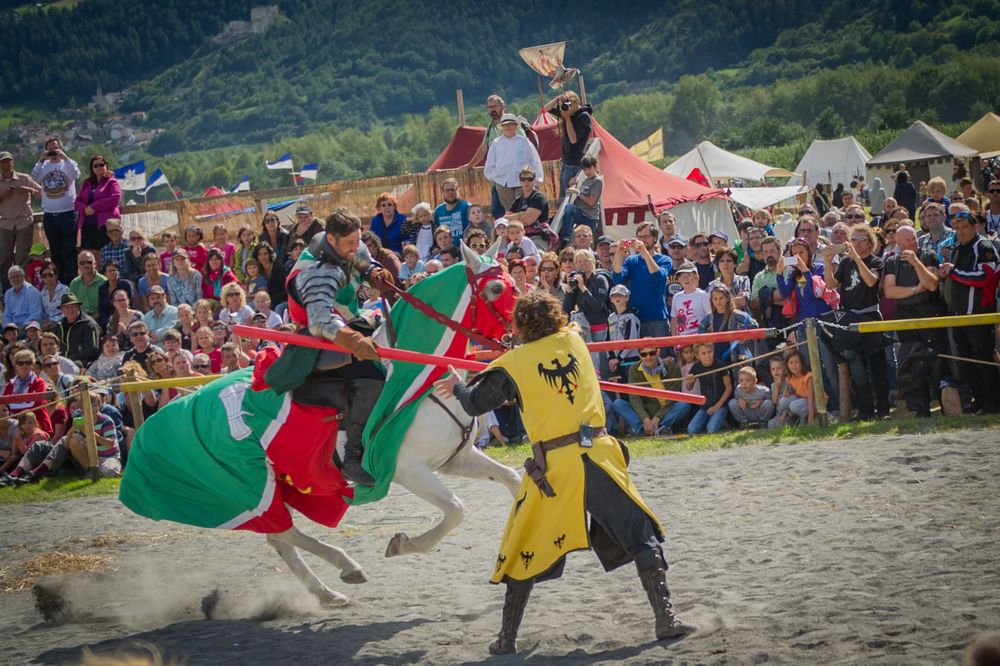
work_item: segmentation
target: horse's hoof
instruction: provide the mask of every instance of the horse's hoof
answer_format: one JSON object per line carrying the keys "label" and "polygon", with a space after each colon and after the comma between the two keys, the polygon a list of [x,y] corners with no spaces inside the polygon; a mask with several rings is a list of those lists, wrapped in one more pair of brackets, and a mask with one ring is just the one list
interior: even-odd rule
{"label": "horse's hoof", "polygon": [[404,554],[403,548],[410,538],[404,533],[396,533],[390,540],[385,553],[385,557],[392,557]]}
{"label": "horse's hoof", "polygon": [[335,608],[344,606],[349,604],[349,599],[347,596],[333,590],[324,590],[315,594],[321,606],[325,608]]}
{"label": "horse's hoof", "polygon": [[369,578],[364,570],[360,568],[356,569],[342,571],[340,578],[343,582],[350,584],[360,584],[368,582]]}

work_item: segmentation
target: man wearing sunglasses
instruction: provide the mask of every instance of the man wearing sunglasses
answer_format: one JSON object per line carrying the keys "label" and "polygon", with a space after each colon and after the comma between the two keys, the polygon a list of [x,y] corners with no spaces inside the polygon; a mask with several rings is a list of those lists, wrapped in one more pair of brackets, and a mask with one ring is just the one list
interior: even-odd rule
{"label": "man wearing sunglasses", "polygon": [[[687,403],[637,396],[630,396],[626,399],[620,397],[611,404],[615,414],[626,421],[634,435],[654,436],[663,431],[670,433],[673,425],[679,421],[690,411],[691,405]],[[681,368],[670,358],[662,359],[657,348],[644,348],[639,350],[640,362],[628,367],[628,384],[650,386],[662,389],[680,391]]]}
{"label": "man wearing sunglasses", "polygon": [[59,340],[60,352],[72,361],[84,367],[88,367],[100,354],[100,328],[96,321],[81,310],[82,303],[73,292],[64,295],[61,300],[60,307],[63,317],[55,332]]}
{"label": "man wearing sunglasses", "polygon": [[695,258],[693,262],[698,272],[700,289],[707,290],[710,283],[716,279],[715,266],[712,259],[710,238],[705,232],[699,232],[690,238],[690,243],[694,250]]}
{"label": "man wearing sunglasses", "polygon": [[996,238],[1000,233],[1000,179],[995,178],[990,181],[988,186],[987,193],[989,204],[985,209],[983,215],[986,222],[986,232]]}
{"label": "man wearing sunglasses", "polygon": [[91,317],[97,317],[99,310],[99,289],[101,285],[107,282],[107,278],[97,271],[95,257],[93,253],[89,251],[80,252],[77,262],[78,275],[69,284],[70,292],[74,294],[82,306],[84,312]]}

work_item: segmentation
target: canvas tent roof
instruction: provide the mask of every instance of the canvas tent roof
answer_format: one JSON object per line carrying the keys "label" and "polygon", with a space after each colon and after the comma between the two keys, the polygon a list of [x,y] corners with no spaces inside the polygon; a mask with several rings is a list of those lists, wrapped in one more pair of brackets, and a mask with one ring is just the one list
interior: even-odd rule
{"label": "canvas tent roof", "polygon": [[[647,195],[652,197],[653,206],[659,210],[686,203],[701,203],[714,199],[725,200],[724,190],[711,189],[660,170],[636,156],[598,123],[595,118],[593,122],[593,135],[602,141],[598,158],[605,183],[602,198],[606,224],[610,224],[618,216],[617,224],[625,224],[629,214],[641,222],[647,208]],[[430,166],[427,171],[461,168],[470,160],[485,133],[485,128],[465,126],[459,128],[446,148]],[[539,135],[540,155],[543,161],[558,160],[561,154],[561,139],[555,127],[534,127]]]}
{"label": "canvas tent roof", "polygon": [[956,141],[975,149],[984,157],[991,157],[1000,153],[1000,117],[995,113],[989,112],[957,137]]}
{"label": "canvas tent roof", "polygon": [[868,166],[889,165],[911,162],[918,162],[951,157],[969,157],[977,155],[979,151],[947,136],[921,121],[917,121],[881,151],[868,161]]}
{"label": "canvas tent roof", "polygon": [[731,199],[753,210],[758,210],[764,208],[805,195],[809,195],[810,187],[800,186],[764,187],[738,188],[729,188],[728,192]]}
{"label": "canvas tent roof", "polygon": [[788,177],[796,175],[784,169],[769,166],[727,151],[708,141],[704,141],[663,169],[666,172],[684,178],[696,168],[712,181],[738,179],[760,181],[767,177]]}
{"label": "canvas tent roof", "polygon": [[824,183],[835,184],[839,183],[848,184],[854,177],[865,174],[867,162],[871,159],[871,155],[852,135],[846,138],[831,140],[814,140],[795,169],[799,176],[792,177],[787,184],[792,185],[803,184],[803,178],[807,178],[810,184]]}

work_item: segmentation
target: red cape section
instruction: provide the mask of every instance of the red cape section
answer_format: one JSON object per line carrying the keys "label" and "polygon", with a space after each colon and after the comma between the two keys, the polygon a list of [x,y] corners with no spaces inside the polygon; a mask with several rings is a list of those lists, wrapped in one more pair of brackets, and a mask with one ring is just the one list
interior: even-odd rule
{"label": "red cape section", "polygon": [[[712,189],[662,171],[635,155],[594,120],[592,133],[602,141],[599,155],[600,169],[605,181],[603,200],[606,224],[611,224],[617,214],[617,224],[626,224],[630,212],[640,220],[647,208],[647,195],[651,196],[654,207],[658,211],[684,203],[695,202],[699,203],[714,198],[726,198],[722,189]],[[430,166],[427,171],[455,169],[463,167],[472,157],[485,135],[485,127],[463,126],[458,129],[446,148]],[[532,128],[538,133],[540,147],[539,152],[542,161],[559,160],[561,153],[561,139],[556,126],[536,126]]]}

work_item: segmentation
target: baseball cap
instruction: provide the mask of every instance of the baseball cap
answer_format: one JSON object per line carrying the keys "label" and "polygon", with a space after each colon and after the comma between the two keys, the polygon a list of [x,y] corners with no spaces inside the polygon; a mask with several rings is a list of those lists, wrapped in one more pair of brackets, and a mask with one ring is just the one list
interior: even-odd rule
{"label": "baseball cap", "polygon": [[[598,238],[598,239],[595,247],[604,244],[613,244],[613,240],[609,236],[603,235]],[[624,285],[619,285],[622,286]]]}
{"label": "baseball cap", "polygon": [[613,286],[609,294],[610,296],[621,295],[628,297],[630,293],[629,289],[624,285],[621,284]]}
{"label": "baseball cap", "polygon": [[32,328],[40,330],[40,326],[39,322],[32,320],[33,321],[29,321],[27,325],[25,326],[25,330],[32,329]]}
{"label": "baseball cap", "polygon": [[301,204],[295,208],[295,213],[296,215],[305,213],[310,214],[313,212],[310,206],[305,204]]}
{"label": "baseball cap", "polygon": [[148,293],[156,293],[165,294],[165,291],[162,286],[158,285],[154,285],[149,288]]}
{"label": "baseball cap", "polygon": [[12,160],[14,159],[12,154],[10,152],[6,151],[2,151],[1,153],[0,151],[0,160],[8,160],[6,159]]}
{"label": "baseball cap", "polygon": [[251,320],[258,320],[266,321],[268,316],[263,313],[259,312],[256,312],[252,315]]}
{"label": "baseball cap", "polygon": [[678,234],[674,234],[668,242],[668,246],[675,245],[682,247],[687,247],[688,241],[685,237]]}
{"label": "baseball cap", "polygon": [[3,331],[5,332],[12,329],[16,331],[20,328],[15,324],[11,322],[3,326]]}
{"label": "baseball cap", "polygon": [[720,231],[712,231],[710,235],[709,234],[709,239],[714,238],[720,238],[724,240],[724,241],[728,243],[730,237],[724,232]]}
{"label": "baseball cap", "polygon": [[494,228],[498,228],[501,226],[509,226],[509,221],[504,217],[500,217],[495,220],[494,224]]}
{"label": "baseball cap", "polygon": [[43,243],[35,243],[30,247],[29,252],[29,256],[39,256],[44,255],[47,249]]}
{"label": "baseball cap", "polygon": [[518,123],[518,117],[514,114],[508,113],[504,113],[501,117],[500,123],[501,125],[509,123]]}
{"label": "baseball cap", "polygon": [[689,261],[685,261],[678,266],[674,271],[676,274],[687,273],[697,273],[697,269],[693,263]]}

